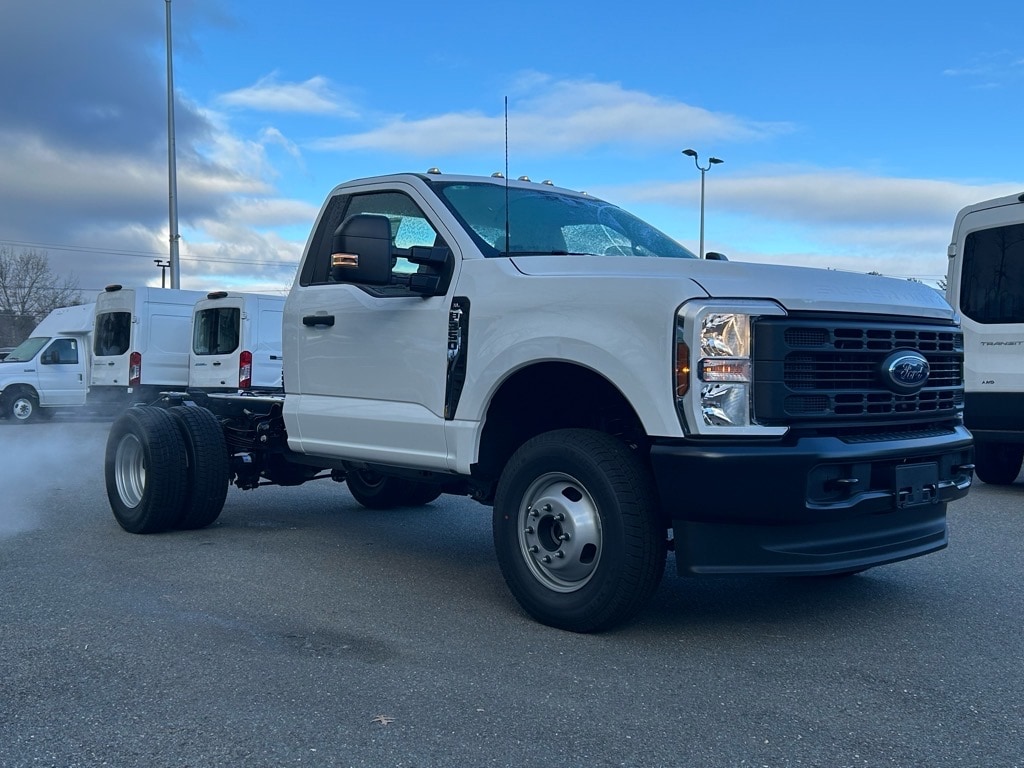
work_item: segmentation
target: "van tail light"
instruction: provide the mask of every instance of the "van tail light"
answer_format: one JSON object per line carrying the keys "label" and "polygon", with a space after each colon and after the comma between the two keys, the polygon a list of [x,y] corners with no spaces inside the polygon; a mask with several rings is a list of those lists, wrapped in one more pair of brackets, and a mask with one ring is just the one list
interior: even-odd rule
{"label": "van tail light", "polygon": [[131,353],[129,360],[129,375],[128,386],[134,387],[139,385],[141,381],[141,372],[142,358],[141,353],[136,351]]}
{"label": "van tail light", "polygon": [[239,389],[250,389],[252,382],[252,353],[248,350],[240,352],[239,363]]}

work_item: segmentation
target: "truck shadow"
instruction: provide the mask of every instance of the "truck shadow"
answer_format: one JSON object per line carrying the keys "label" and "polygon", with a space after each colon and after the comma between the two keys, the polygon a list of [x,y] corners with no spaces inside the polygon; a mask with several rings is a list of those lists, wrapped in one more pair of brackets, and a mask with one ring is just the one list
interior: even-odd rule
{"label": "truck shadow", "polygon": [[[507,591],[493,551],[490,509],[467,499],[445,498],[420,508],[377,511],[361,508],[343,487],[325,483],[316,494],[306,494],[301,505],[268,500],[258,509],[241,509],[242,492],[232,493],[220,521],[203,535],[257,535],[265,548],[269,538],[308,538],[330,543],[329,568],[337,568],[341,578],[348,571],[372,579],[396,594],[415,594],[438,603],[439,610],[453,598],[496,621],[530,622]],[[921,585],[915,561],[877,568],[855,576],[836,578],[732,577],[726,576],[680,577],[670,553],[663,580],[648,606],[631,623],[603,635],[607,637],[714,637],[719,644],[732,635],[748,643],[752,631],[768,640],[815,628],[871,626],[908,611],[925,610],[933,584]]]}

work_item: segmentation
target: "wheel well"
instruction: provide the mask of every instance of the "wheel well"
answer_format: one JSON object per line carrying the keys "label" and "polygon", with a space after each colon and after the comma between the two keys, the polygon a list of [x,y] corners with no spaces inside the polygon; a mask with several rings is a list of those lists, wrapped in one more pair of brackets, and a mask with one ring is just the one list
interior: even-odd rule
{"label": "wheel well", "polygon": [[486,414],[478,462],[473,473],[480,479],[496,481],[502,469],[516,449],[528,439],[547,431],[565,428],[586,428],[599,430],[616,436],[646,455],[648,450],[647,437],[639,417],[622,393],[606,379],[593,371],[571,363],[546,361],[519,371],[506,380],[492,399]]}
{"label": "wheel well", "polygon": [[33,398],[38,402],[39,398],[35,389],[30,384],[16,384],[5,389],[0,395],[0,403],[6,406],[12,403],[13,399],[24,393],[26,395]]}

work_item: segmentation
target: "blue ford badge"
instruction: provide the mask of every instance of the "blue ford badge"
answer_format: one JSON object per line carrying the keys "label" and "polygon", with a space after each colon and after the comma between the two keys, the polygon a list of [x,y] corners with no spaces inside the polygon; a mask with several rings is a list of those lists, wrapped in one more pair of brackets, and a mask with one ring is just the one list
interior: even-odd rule
{"label": "blue ford badge", "polygon": [[930,371],[928,360],[920,353],[912,350],[902,350],[893,353],[886,358],[882,365],[883,378],[887,386],[893,391],[900,394],[912,394],[917,392],[926,384]]}

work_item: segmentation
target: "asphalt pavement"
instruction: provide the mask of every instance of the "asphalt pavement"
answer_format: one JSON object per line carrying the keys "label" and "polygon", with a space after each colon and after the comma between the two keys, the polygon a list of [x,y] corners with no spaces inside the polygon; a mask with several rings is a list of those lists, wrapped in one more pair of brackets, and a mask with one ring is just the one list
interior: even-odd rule
{"label": "asphalt pavement", "polygon": [[1024,477],[1001,489],[978,482],[967,499],[950,506],[951,545],[942,552],[840,579],[680,578],[670,557],[666,576],[651,605],[628,626],[600,635],[577,635],[544,627],[527,618],[507,591],[492,552],[489,508],[448,496],[420,509],[373,512],[361,508],[341,485],[326,479],[295,488],[230,489],[222,517],[209,529],[145,536],[124,533],[109,512],[102,474],[106,421],[59,418],[39,425],[0,425],[0,767],[348,766],[418,768],[437,766],[842,767],[851,766],[1024,768],[1024,546]]}

